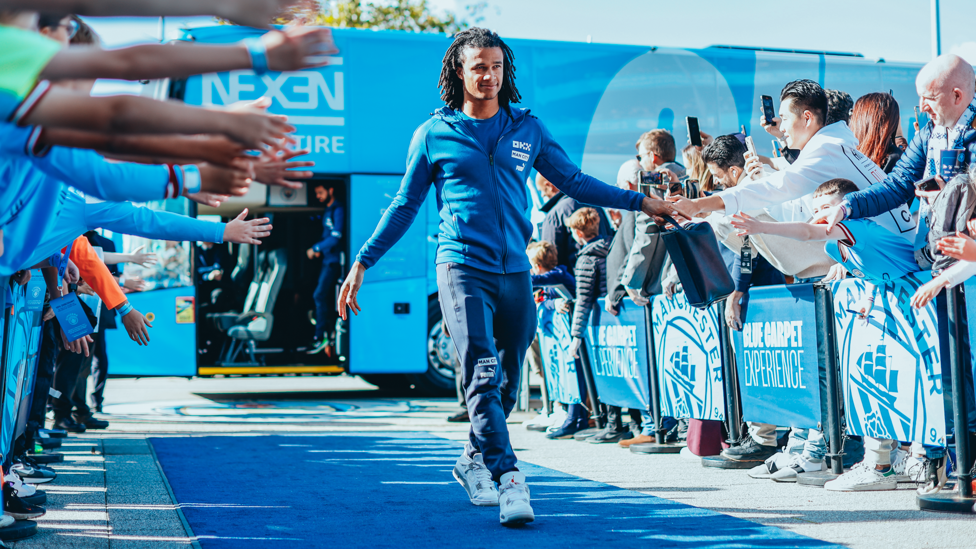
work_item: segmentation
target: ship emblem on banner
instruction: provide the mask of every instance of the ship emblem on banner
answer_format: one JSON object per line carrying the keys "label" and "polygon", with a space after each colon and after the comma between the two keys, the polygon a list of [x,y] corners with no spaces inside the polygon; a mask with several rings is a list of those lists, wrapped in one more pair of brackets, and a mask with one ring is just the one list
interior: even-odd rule
{"label": "ship emblem on banner", "polygon": [[719,344],[719,327],[718,306],[714,305],[704,310],[691,307],[683,294],[677,294],[670,300],[663,296],[656,296],[652,302],[652,321],[655,359],[656,363],[662,415],[668,417],[700,419],[705,420],[724,420],[724,400],[721,356]]}
{"label": "ship emblem on banner", "polygon": [[945,423],[937,312],[934,301],[924,308],[915,310],[910,305],[910,298],[923,283],[916,272],[878,288],[878,294],[867,325],[850,311],[859,309],[859,303],[866,294],[865,284],[862,280],[850,279],[833,284],[834,312],[848,430],[851,434],[933,445],[945,445]]}
{"label": "ship emblem on banner", "polygon": [[550,399],[556,402],[567,404],[578,404],[582,402],[578,385],[575,361],[569,354],[569,348],[571,341],[571,322],[569,314],[557,313],[552,309],[543,306],[537,308],[538,320],[538,334],[541,354],[545,371],[547,391]]}

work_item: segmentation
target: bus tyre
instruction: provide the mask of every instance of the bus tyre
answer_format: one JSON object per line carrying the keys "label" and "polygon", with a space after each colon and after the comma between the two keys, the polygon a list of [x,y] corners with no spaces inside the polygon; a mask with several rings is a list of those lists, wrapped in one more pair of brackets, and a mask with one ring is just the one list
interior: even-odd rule
{"label": "bus tyre", "polygon": [[456,352],[453,343],[445,332],[443,322],[441,309],[436,295],[428,300],[427,357],[428,367],[426,372],[417,374],[409,374],[405,376],[418,392],[426,396],[452,396],[456,394],[455,380]]}

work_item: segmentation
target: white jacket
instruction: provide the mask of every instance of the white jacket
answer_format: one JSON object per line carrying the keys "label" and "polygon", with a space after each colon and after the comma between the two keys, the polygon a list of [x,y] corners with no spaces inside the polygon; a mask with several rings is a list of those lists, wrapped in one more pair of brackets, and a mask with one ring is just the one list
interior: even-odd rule
{"label": "white jacket", "polygon": [[[719,193],[725,204],[725,215],[730,216],[742,211],[749,212],[764,209],[777,221],[807,222],[813,216],[812,196],[817,187],[830,179],[841,178],[852,180],[860,190],[885,179],[886,174],[872,161],[857,150],[858,141],[845,122],[841,121],[822,128],[810,139],[793,164],[782,170],[771,173],[758,180],[745,180],[737,186]],[[910,240],[914,240],[915,222],[905,205],[871,219],[885,228]]]}

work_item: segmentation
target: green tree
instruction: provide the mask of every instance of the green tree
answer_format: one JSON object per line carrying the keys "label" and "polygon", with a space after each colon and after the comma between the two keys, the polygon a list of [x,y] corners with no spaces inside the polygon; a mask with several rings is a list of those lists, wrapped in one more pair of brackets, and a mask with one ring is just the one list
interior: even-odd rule
{"label": "green tree", "polygon": [[483,20],[482,13],[486,6],[486,2],[480,2],[466,6],[464,17],[449,11],[441,15],[434,12],[427,0],[395,0],[384,2],[370,2],[354,0],[327,0],[300,7],[279,19],[281,23],[300,21],[310,25],[322,25],[340,28],[364,28],[452,34],[469,27],[472,22],[476,23]]}

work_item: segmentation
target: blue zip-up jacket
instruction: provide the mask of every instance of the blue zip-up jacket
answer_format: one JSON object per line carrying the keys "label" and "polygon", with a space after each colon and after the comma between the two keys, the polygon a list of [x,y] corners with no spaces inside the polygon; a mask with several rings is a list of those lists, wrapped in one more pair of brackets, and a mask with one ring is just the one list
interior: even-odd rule
{"label": "blue zip-up jacket", "polygon": [[322,215],[322,234],[319,242],[312,246],[313,251],[322,253],[322,264],[326,265],[340,262],[340,254],[341,250],[339,245],[343,234],[345,211],[338,201],[334,201],[331,206],[326,207]]}
{"label": "blue zip-up jacket", "polygon": [[[850,219],[870,218],[911,202],[915,196],[914,183],[922,179],[925,173],[926,153],[929,138],[934,128],[934,123],[930,121],[913,138],[893,169],[882,182],[872,185],[867,188],[844,196],[851,206]],[[961,141],[966,151],[965,157],[967,167],[976,153],[976,129],[970,127],[965,132]]]}
{"label": "blue zip-up jacket", "polygon": [[466,129],[457,112],[447,107],[443,107],[415,131],[408,154],[406,171],[400,189],[373,234],[362,247],[356,260],[371,268],[403,235],[414,220],[432,185],[435,187],[440,218],[436,263],[459,263],[493,273],[525,272],[531,268],[525,250],[532,233],[532,226],[527,214],[529,207],[526,191],[526,178],[533,167],[563,192],[583,203],[625,210],[639,210],[644,196],[635,192],[618,189],[584,174],[569,158],[540,120],[524,109],[512,107],[504,109],[505,126],[493,150],[486,151]]}

